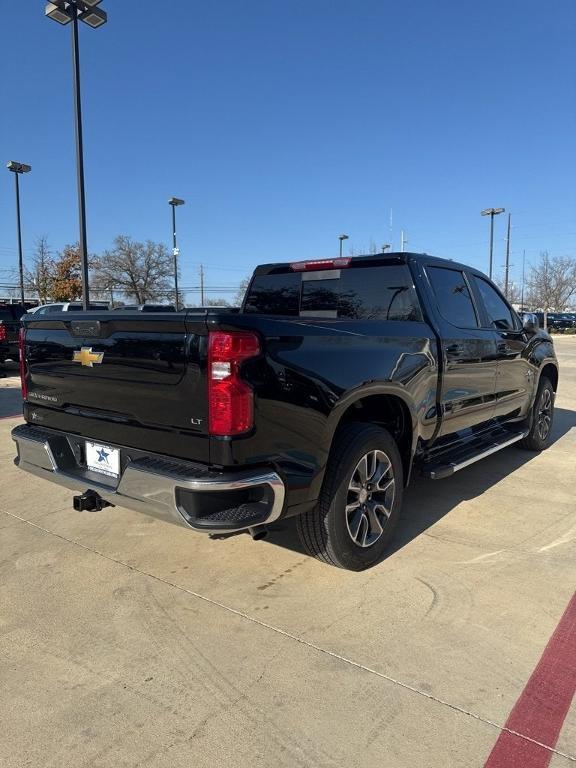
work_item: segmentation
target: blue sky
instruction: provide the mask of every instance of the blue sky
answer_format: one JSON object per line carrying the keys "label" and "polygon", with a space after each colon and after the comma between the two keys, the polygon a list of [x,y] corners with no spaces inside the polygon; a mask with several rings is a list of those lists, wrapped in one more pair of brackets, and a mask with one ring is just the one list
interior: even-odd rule
{"label": "blue sky", "polygon": [[[572,0],[511,0],[477,3],[448,0],[283,0],[222,0],[217,3],[191,1],[104,0],[110,23],[99,30],[81,29],[89,248],[95,253],[107,248],[117,233],[171,243],[169,196],[185,197],[187,205],[177,211],[183,285],[196,285],[199,262],[204,263],[209,286],[234,285],[259,262],[325,257],[336,253],[341,231],[356,251],[390,241],[390,208],[393,212],[392,242],[397,249],[403,228],[410,249],[459,259],[487,269],[488,220],[478,214],[483,207],[504,206],[513,213],[512,252],[513,272],[519,272],[524,248],[529,262],[545,247],[555,254],[576,254],[576,6]],[[44,18],[42,0],[1,0],[3,20],[13,34],[4,34],[0,54],[0,144],[2,165],[9,159],[30,163],[34,171],[22,181],[25,254],[30,256],[35,236],[46,234],[54,250],[77,239],[77,221],[69,30]],[[15,266],[16,240],[12,174],[0,172],[0,271]],[[496,220],[495,265],[504,264],[504,216]]]}

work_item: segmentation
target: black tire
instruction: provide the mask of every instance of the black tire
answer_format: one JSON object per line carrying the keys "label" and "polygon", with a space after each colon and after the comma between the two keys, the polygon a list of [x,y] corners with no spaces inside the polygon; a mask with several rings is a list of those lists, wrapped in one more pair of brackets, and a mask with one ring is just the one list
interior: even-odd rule
{"label": "black tire", "polygon": [[533,404],[530,422],[530,430],[527,436],[520,442],[520,446],[528,450],[539,452],[549,447],[551,441],[554,413],[554,398],[555,396],[552,384],[548,378],[544,376],[539,381],[537,393]]}
{"label": "black tire", "polygon": [[[314,509],[297,518],[297,528],[302,544],[311,555],[324,562],[348,570],[361,571],[373,566],[381,560],[393,536],[402,504],[403,488],[403,466],[396,442],[386,430],[374,425],[351,423],[342,429],[332,449],[318,503]],[[375,468],[374,477],[386,466],[384,456],[391,466],[369,492],[370,482],[362,484],[361,479],[364,456],[367,470],[371,465]],[[360,503],[361,494],[369,493],[365,506]],[[355,508],[353,512],[347,512],[347,505]],[[379,538],[369,543],[377,533]],[[380,482],[387,489],[380,490]],[[360,516],[360,522],[356,530],[356,524]],[[381,534],[376,526],[383,528]],[[352,530],[357,534],[355,541]]]}

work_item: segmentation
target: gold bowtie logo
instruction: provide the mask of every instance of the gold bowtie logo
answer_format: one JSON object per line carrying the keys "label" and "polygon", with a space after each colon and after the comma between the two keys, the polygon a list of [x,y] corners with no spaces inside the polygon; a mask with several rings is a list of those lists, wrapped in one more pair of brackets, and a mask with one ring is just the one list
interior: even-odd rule
{"label": "gold bowtie logo", "polygon": [[94,364],[102,364],[104,353],[93,353],[92,348],[82,347],[80,351],[74,351],[73,362],[80,362],[82,366],[89,367],[93,367]]}

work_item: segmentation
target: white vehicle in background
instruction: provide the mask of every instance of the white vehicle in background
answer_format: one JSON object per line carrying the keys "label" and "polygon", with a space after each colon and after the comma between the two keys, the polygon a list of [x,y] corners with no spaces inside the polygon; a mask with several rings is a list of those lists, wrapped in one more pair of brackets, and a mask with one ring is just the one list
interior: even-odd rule
{"label": "white vehicle in background", "polygon": [[[72,302],[66,302],[46,304],[28,310],[28,313],[39,315],[72,311],[83,311],[83,307],[82,302],[76,301]],[[92,311],[109,311],[110,308],[108,302],[91,302],[88,308]]]}

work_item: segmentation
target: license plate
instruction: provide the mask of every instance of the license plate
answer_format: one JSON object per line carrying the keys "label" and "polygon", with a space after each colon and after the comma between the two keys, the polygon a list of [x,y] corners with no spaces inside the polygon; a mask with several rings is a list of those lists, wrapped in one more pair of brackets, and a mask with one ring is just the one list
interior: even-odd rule
{"label": "license plate", "polygon": [[88,469],[108,476],[114,478],[118,478],[120,473],[120,453],[119,449],[104,445],[90,442],[86,442],[86,463]]}

